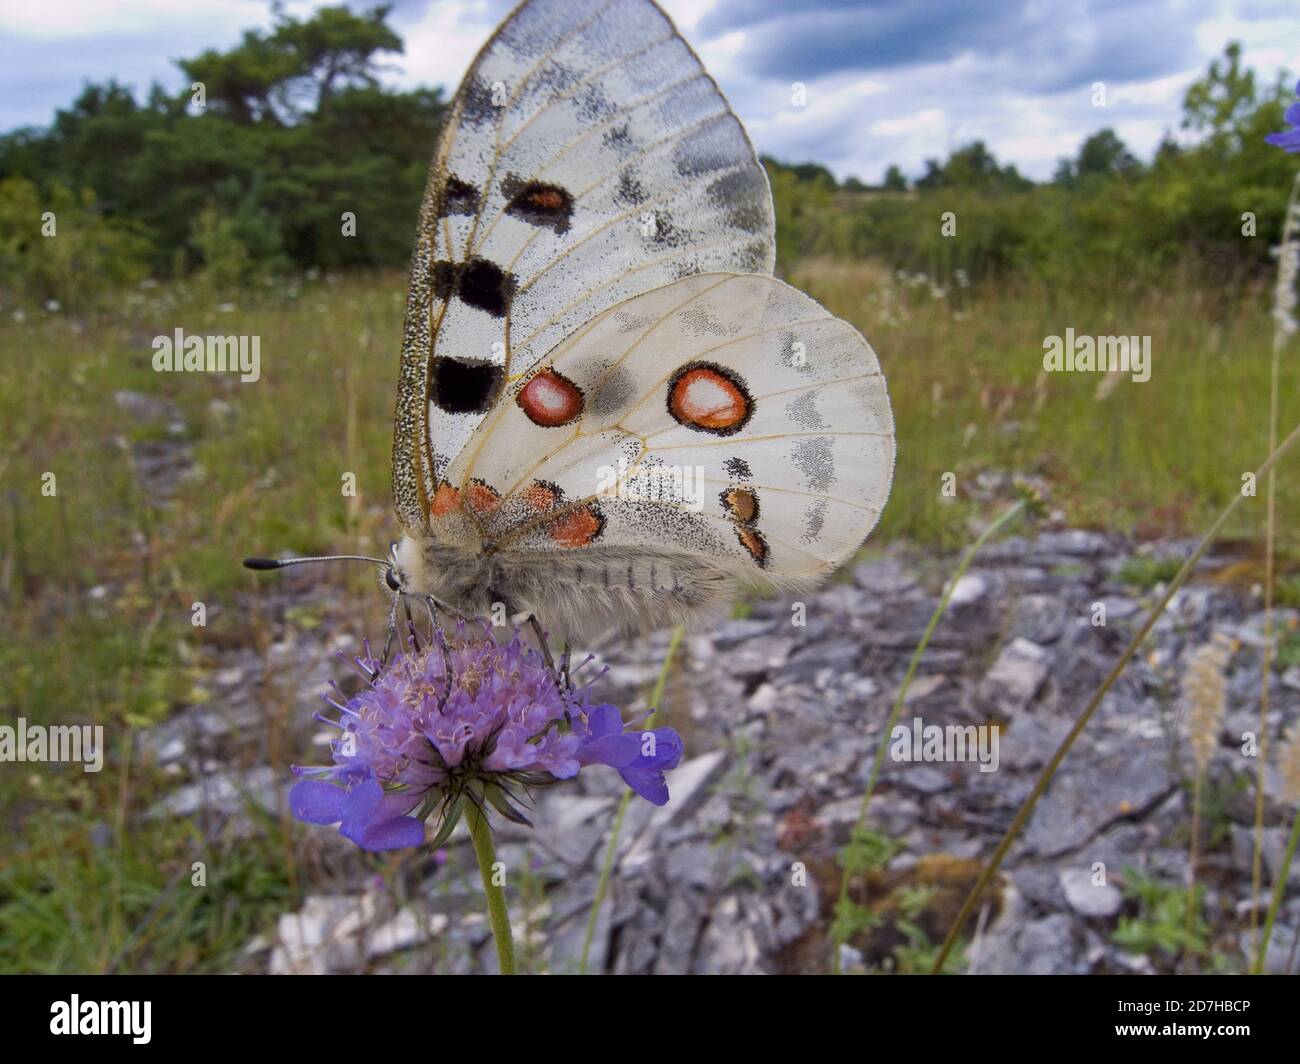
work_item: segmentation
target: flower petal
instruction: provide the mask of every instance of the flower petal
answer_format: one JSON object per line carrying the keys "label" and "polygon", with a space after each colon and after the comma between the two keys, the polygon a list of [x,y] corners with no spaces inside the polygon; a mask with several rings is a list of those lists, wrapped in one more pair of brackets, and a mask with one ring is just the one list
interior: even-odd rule
{"label": "flower petal", "polygon": [[588,734],[592,739],[623,733],[623,724],[620,712],[616,707],[610,704],[601,704],[587,709]]}
{"label": "flower petal", "polygon": [[292,813],[297,819],[314,824],[333,824],[343,820],[343,806],[348,794],[343,788],[332,784],[313,780],[305,780],[294,785],[290,791],[289,800]]}
{"label": "flower petal", "polygon": [[604,764],[616,768],[622,768],[633,764],[641,758],[641,741],[635,734],[620,734],[606,736],[585,742],[578,751],[577,756],[580,764]]}
{"label": "flower petal", "polygon": [[[684,750],[684,744],[679,734],[672,727],[661,727],[653,730],[650,734],[654,736],[654,754],[647,756],[643,754],[644,767],[653,767],[661,769],[670,769],[678,767]],[[642,736],[642,746],[644,749],[644,736]]]}
{"label": "flower petal", "polygon": [[370,825],[354,841],[363,849],[371,851],[379,851],[415,847],[423,844],[425,836],[424,823],[418,818],[406,816],[399,816]]}
{"label": "flower petal", "polygon": [[621,770],[620,774],[627,785],[636,793],[658,807],[665,805],[669,799],[669,791],[662,771],[650,768],[635,767]]}

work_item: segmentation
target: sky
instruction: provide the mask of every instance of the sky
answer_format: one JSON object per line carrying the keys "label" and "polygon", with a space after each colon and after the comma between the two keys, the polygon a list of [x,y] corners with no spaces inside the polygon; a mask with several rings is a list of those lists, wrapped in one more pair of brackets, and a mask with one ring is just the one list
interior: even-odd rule
{"label": "sky", "polygon": [[[661,0],[663,5],[720,84],[760,151],[789,162],[822,161],[838,176],[878,182],[891,162],[917,177],[925,163],[977,138],[1035,180],[1050,177],[1059,158],[1073,155],[1089,134],[1110,125],[1141,158],[1148,158],[1166,132],[1177,136],[1183,92],[1230,40],[1242,42],[1246,62],[1270,81],[1281,70],[1300,72],[1300,4],[1295,0]],[[56,108],[71,102],[83,83],[115,77],[143,94],[153,80],[178,90],[183,80],[171,60],[235,44],[244,29],[271,24],[266,0],[0,0],[0,130],[49,123]],[[450,94],[478,48],[512,4],[507,0],[397,0],[390,20],[406,41],[405,55],[393,57],[382,80],[397,87],[443,84]],[[300,16],[321,5],[313,0],[288,0],[287,10]],[[804,106],[794,105],[794,84],[804,85]],[[1104,84],[1104,105],[1094,86]]]}

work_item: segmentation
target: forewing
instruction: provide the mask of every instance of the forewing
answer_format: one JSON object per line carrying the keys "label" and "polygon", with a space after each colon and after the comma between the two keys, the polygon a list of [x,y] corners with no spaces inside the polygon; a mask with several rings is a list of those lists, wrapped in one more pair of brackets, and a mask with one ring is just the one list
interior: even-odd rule
{"label": "forewing", "polygon": [[423,528],[446,469],[506,389],[533,369],[544,354],[604,309],[675,279],[707,271],[770,273],[774,258],[773,211],[767,178],[739,122],[711,78],[664,14],[650,0],[530,0],[510,16],[476,58],[452,103],[427,185],[411,272],[394,445],[394,484],[399,517],[408,529]]}

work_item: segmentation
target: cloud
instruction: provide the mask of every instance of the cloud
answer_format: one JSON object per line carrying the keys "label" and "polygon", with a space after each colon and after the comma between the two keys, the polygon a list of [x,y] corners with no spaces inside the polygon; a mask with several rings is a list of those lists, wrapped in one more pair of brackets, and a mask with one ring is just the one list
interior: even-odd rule
{"label": "cloud", "polygon": [[1048,5],[1028,0],[1000,0],[992,5],[960,0],[819,0],[793,5],[781,0],[746,0],[740,4],[714,8],[697,29],[706,38],[744,29],[743,67],[755,76],[809,82],[846,71],[875,72],[972,56],[995,59],[1015,72],[1021,87],[1053,92],[1095,80],[1122,80],[1155,76],[1183,67],[1196,50],[1194,35],[1182,19],[1171,17],[1168,3],[1149,0],[1076,0]]}
{"label": "cloud", "polygon": [[[1178,126],[1182,93],[1230,38],[1243,41],[1246,59],[1270,83],[1278,68],[1300,57],[1300,29],[1292,0],[660,0],[726,93],[760,151],[787,160],[824,162],[837,174],[877,181],[891,162],[915,176],[925,163],[975,139],[983,139],[1000,158],[1036,178],[1050,177],[1059,156],[1071,154],[1095,130],[1111,125],[1138,155],[1149,156],[1162,134]],[[170,60],[234,44],[243,30],[271,22],[265,0],[135,0],[130,4],[61,0],[58,4],[0,0],[0,130],[46,122],[77,94],[83,81],[118,77],[143,92],[155,78],[174,90],[182,80]],[[440,84],[453,91],[470,60],[515,0],[398,0],[391,19],[406,41],[405,54],[387,63],[386,83],[401,87]],[[289,11],[301,17],[328,0],[290,0]],[[790,85],[797,80],[807,85],[807,107],[793,106]],[[1091,86],[1106,83],[1106,108],[1093,107]],[[375,0],[352,0],[356,10]]]}

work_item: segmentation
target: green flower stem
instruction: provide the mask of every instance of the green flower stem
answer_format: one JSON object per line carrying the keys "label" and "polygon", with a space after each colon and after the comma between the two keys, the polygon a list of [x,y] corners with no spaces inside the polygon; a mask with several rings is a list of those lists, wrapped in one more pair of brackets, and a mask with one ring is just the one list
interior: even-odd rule
{"label": "green flower stem", "polygon": [[[595,896],[586,926],[579,964],[579,974],[586,974],[591,946],[600,910],[606,895],[617,851],[622,825],[633,794],[628,789],[622,797],[611,828],[611,835],[604,858]],[[658,716],[658,708],[664,694],[672,660],[684,634],[684,628],[678,624],[673,630],[658,677],[649,701],[653,711],[642,727],[649,729],[654,727]]]}
{"label": "green flower stem", "polygon": [[1271,938],[1275,920],[1281,904],[1292,864],[1300,837],[1300,810],[1293,819],[1293,825],[1288,844],[1281,867],[1278,871],[1271,902],[1265,921],[1262,939],[1259,944],[1252,974],[1263,974],[1266,955]]}
{"label": "green flower stem", "polygon": [[[1221,532],[1245,497],[1237,492],[1169,583],[1165,591],[1090,700],[1040,775],[968,896],[952,925],[931,969],[931,974],[939,974],[962,928],[973,911],[1060,765],[1108,692],[1142,644],[1176,592],[1187,580],[1195,567]],[[1256,471],[1257,478],[1274,468],[1279,459],[1300,439],[1299,423]]]}
{"label": "green flower stem", "polygon": [[[906,693],[932,636],[947,609],[956,584],[967,571],[979,550],[994,536],[1023,514],[1027,504],[1022,500],[1012,505],[990,524],[969,547],[950,580],[912,656],[881,735],[853,832],[854,836],[860,834],[866,826],[869,806],[883,763],[885,753],[890,743],[889,737],[902,711]],[[849,878],[847,866],[842,866],[837,912],[842,910],[847,903]],[[834,974],[842,974],[838,941],[831,961]]]}
{"label": "green flower stem", "polygon": [[499,961],[500,975],[517,975],[512,934],[503,888],[493,882],[493,866],[496,860],[491,830],[485,811],[471,803],[467,803],[466,814],[488,904],[488,913],[493,933]]}

